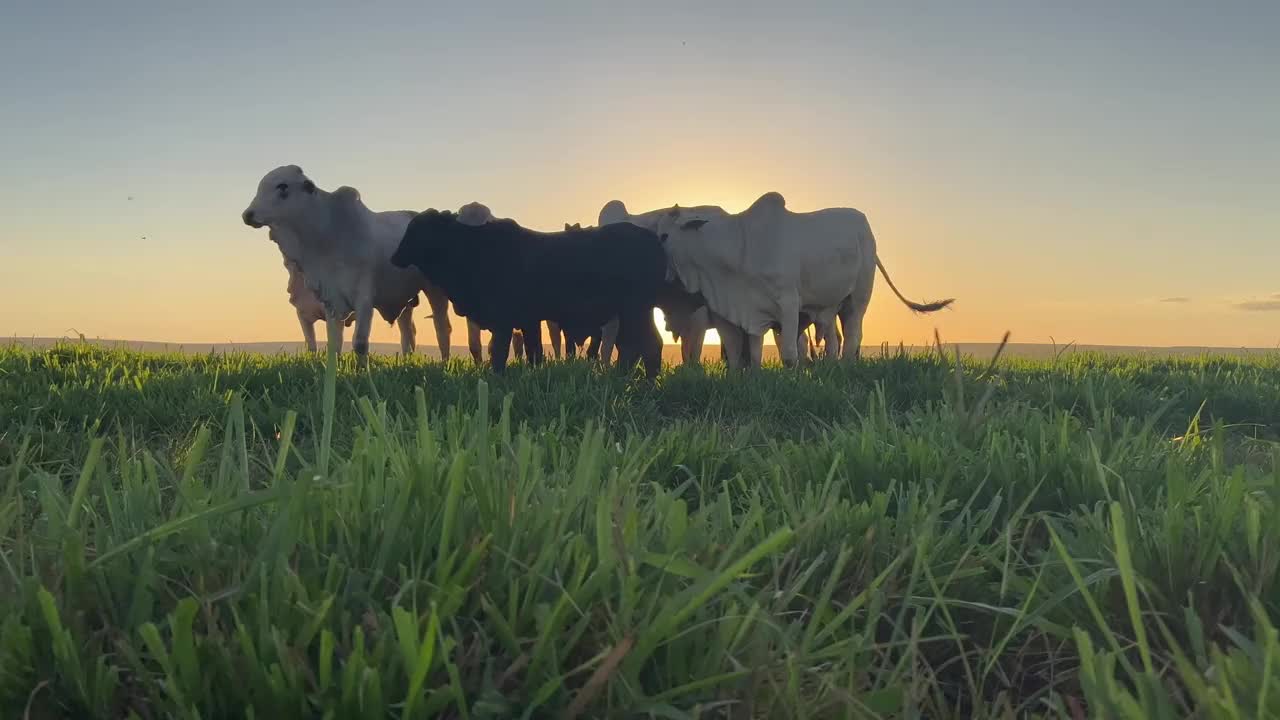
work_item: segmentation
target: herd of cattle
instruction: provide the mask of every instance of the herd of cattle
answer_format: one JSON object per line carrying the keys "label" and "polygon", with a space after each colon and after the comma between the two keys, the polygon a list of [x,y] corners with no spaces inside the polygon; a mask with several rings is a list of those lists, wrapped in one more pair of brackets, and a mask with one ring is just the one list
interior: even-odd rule
{"label": "herd of cattle", "polygon": [[[354,187],[323,191],[294,164],[267,172],[241,219],[252,228],[268,227],[289,272],[288,291],[309,350],[316,350],[314,322],[325,319],[330,347],[341,348],[345,326],[354,324],[352,349],[364,364],[374,311],[399,328],[402,353],[415,350],[414,309],[425,294],[442,356],[450,357],[449,305],[467,321],[469,350],[475,362],[482,362],[481,329],[490,331],[489,356],[494,371],[503,371],[513,344],[535,365],[543,360],[541,324],[547,322],[557,357],[563,337],[566,356],[579,350],[608,364],[616,345],[619,365],[629,369],[641,361],[650,378],[659,371],[662,343],[652,309],[661,308],[685,363],[699,363],[705,331],[714,326],[722,340],[722,352],[730,369],[760,365],[764,332],[772,328],[783,364],[790,366],[821,344],[824,357],[857,357],[877,266],[896,296],[915,312],[932,312],[949,306],[952,299],[916,304],[900,294],[877,256],[875,239],[864,213],[839,207],[804,213],[790,212],[780,194],[768,192],[741,213],[731,214],[716,206],[673,207],[632,215],[618,199],[603,206],[596,227],[565,226],[564,232],[535,232],[507,219],[495,219],[486,206],[475,202],[453,211],[370,211]],[[808,327],[815,327],[816,342],[805,345]]]}

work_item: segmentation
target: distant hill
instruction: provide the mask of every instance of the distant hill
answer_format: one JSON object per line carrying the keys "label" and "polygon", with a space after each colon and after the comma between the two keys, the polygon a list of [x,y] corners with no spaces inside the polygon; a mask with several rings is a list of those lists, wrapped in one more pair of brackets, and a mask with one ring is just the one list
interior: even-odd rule
{"label": "distant hill", "polygon": [[[227,353],[277,354],[302,352],[305,346],[300,342],[209,343],[173,343],[129,340],[32,337],[28,338],[12,337],[5,341],[0,339],[0,345],[15,345],[33,348],[45,348],[61,343],[85,342],[99,346],[153,352],[176,352],[188,354]],[[1005,350],[1006,357],[1047,358],[1058,352],[1098,352],[1107,354],[1172,356],[1193,356],[1207,354],[1238,356],[1254,356],[1280,353],[1277,348],[1238,348],[1195,346],[1156,347],[1142,346],[1072,345],[1066,349],[1047,344],[1010,343]],[[962,355],[989,358],[997,347],[997,343],[949,343],[945,346],[950,354],[957,345]],[[370,352],[382,355],[394,355],[400,351],[395,343],[371,343]],[[863,356],[876,356],[885,351],[895,352],[899,346],[863,346]],[[664,358],[669,362],[678,362],[680,355],[678,346],[668,345],[664,347]],[[771,337],[766,339],[764,353],[766,360],[778,357]],[[705,345],[704,358],[719,359],[719,345]],[[418,347],[418,353],[435,358],[440,356],[437,346]],[[453,357],[469,357],[469,352],[465,346],[453,346]],[[923,351],[923,346],[905,345],[908,351]],[[349,344],[343,347],[350,352]]]}

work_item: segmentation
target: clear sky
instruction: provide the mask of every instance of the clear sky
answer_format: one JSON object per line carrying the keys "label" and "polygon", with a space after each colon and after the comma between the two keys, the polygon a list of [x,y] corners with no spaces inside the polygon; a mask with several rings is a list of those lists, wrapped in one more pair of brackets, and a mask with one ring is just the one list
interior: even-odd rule
{"label": "clear sky", "polygon": [[[286,274],[274,245],[238,220],[263,173],[296,162],[323,187],[354,185],[374,209],[454,208],[476,199],[532,228],[557,229],[565,222],[593,223],[602,204],[617,197],[635,211],[713,202],[736,212],[766,191],[782,192],[792,210],[853,206],[869,215],[884,262],[909,298],[957,297],[955,310],[921,319],[900,306],[880,279],[865,325],[868,343],[927,340],[936,325],[948,341],[996,341],[1007,328],[1021,342],[1277,346],[1280,336],[1280,3],[1093,2],[1067,3],[643,2],[295,3],[14,0],[0,14],[0,336],[60,336],[73,328],[91,337],[198,342],[299,340],[285,292]],[[394,330],[378,322],[374,341],[394,341]]]}

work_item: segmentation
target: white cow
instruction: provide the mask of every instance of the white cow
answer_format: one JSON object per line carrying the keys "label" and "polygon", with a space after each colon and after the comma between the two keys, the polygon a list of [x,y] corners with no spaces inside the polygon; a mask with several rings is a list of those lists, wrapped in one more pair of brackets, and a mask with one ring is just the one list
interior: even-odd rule
{"label": "white cow", "polygon": [[301,269],[305,284],[324,305],[329,347],[340,349],[345,318],[354,315],[355,328],[351,346],[362,366],[366,364],[373,311],[399,326],[402,353],[412,353],[415,345],[415,330],[412,315],[420,290],[428,296],[442,357],[448,359],[450,328],[447,297],[414,269],[399,269],[389,263],[411,219],[417,214],[412,211],[372,211],[364,204],[357,189],[343,186],[332,192],[322,190],[294,164],[270,170],[260,182],[254,199],[242,214],[242,220],[253,228],[270,227],[283,254]]}
{"label": "white cow", "polygon": [[[599,221],[601,225],[613,222],[629,222],[656,232],[662,219],[673,213],[687,221],[729,217],[729,213],[718,206],[707,205],[682,208],[678,205],[633,215],[629,214],[624,204],[618,200],[611,200],[600,211]],[[682,363],[700,363],[703,349],[706,331],[712,326],[710,311],[704,306],[685,312],[665,311],[666,328],[681,345]],[[839,332],[833,319],[813,319],[818,337],[823,343],[826,357],[836,357],[839,345]],[[612,323],[606,330],[603,344],[605,349],[611,353],[613,336],[608,330],[616,331],[616,323]],[[774,332],[775,343],[781,350],[781,343],[778,339],[780,328],[775,325]],[[725,351],[722,345],[721,354],[725,358]]]}
{"label": "white cow", "polygon": [[[729,213],[717,206],[707,205],[684,208],[677,206],[659,209],[633,215],[629,213],[624,203],[619,200],[611,200],[602,207],[598,217],[599,226],[621,222],[627,222],[652,231],[657,232],[662,219],[675,212],[687,220],[729,217]],[[711,325],[709,313],[705,306],[683,312],[672,310],[665,311],[667,329],[680,344],[683,363],[700,363],[706,331]],[[602,335],[600,358],[606,365],[610,362],[617,331],[617,319],[604,326]]]}
{"label": "white cow", "polygon": [[798,362],[799,317],[802,311],[817,322],[830,346],[837,314],[844,331],[842,357],[857,357],[861,343],[863,317],[870,300],[877,266],[898,298],[915,312],[932,312],[950,306],[952,299],[928,303],[915,303],[901,296],[878,257],[875,239],[865,215],[855,209],[833,208],[800,214],[788,210],[780,193],[766,193],[742,213],[716,218],[694,217],[677,209],[660,217],[657,232],[664,240],[673,270],[688,291],[703,295],[732,366],[741,366],[744,359],[742,344],[746,342],[745,358],[753,367],[759,364],[763,332],[776,325],[782,360],[788,366]]}
{"label": "white cow", "polygon": [[[731,215],[719,206],[707,205],[683,208],[676,206],[654,210],[634,215],[630,214],[622,201],[612,200],[603,207],[599,215],[599,225],[617,222],[629,222],[656,232],[663,218],[673,214],[686,220],[723,218]],[[667,329],[681,346],[682,362],[700,364],[706,332],[712,325],[710,311],[703,306],[682,311],[669,309],[664,313]],[[839,354],[840,334],[833,318],[810,318],[810,322],[816,326],[818,340],[822,342],[825,356],[832,358]],[[605,351],[601,357],[611,357],[613,336],[616,332],[616,322],[606,326],[602,344]],[[774,323],[774,342],[781,350],[781,343],[778,337],[781,327]],[[762,344],[760,348],[743,347],[744,355],[752,351],[758,356],[762,350]],[[726,355],[723,345],[720,350],[723,359]],[[812,355],[816,359],[816,348]]]}
{"label": "white cow", "polygon": [[[456,218],[460,223],[476,226],[486,224],[496,218],[487,206],[478,202],[472,202],[460,207]],[[471,319],[467,319],[468,341],[468,349],[475,363],[481,364],[483,359],[481,333],[483,329]],[[547,325],[551,340],[553,356],[560,360],[562,331],[558,324],[548,321]],[[515,358],[523,357],[525,339],[522,332],[516,330],[512,336],[512,353]],[[541,342],[539,337],[536,341]]]}

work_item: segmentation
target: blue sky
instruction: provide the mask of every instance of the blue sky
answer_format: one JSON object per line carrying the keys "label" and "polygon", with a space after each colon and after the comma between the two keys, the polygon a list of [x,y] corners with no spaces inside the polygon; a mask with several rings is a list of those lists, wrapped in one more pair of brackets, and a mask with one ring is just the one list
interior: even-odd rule
{"label": "blue sky", "polygon": [[0,334],[59,335],[72,327],[91,336],[182,341],[293,340],[298,333],[284,293],[285,273],[273,246],[237,221],[262,174],[279,164],[298,163],[323,186],[355,185],[374,209],[454,207],[475,199],[534,228],[593,221],[601,205],[616,197],[638,211],[671,204],[717,203],[737,211],[768,190],[780,191],[794,210],[847,205],[867,212],[895,281],[910,297],[959,297],[955,311],[929,318],[912,317],[880,285],[867,320],[867,341],[923,341],[936,325],[949,340],[994,340],[1011,328],[1017,340],[1161,344],[1276,345],[1280,340],[1280,294],[1280,52],[1278,3],[971,4],[591,3],[220,3],[188,8],[169,3],[19,3],[5,10],[1,33],[0,183]]}

